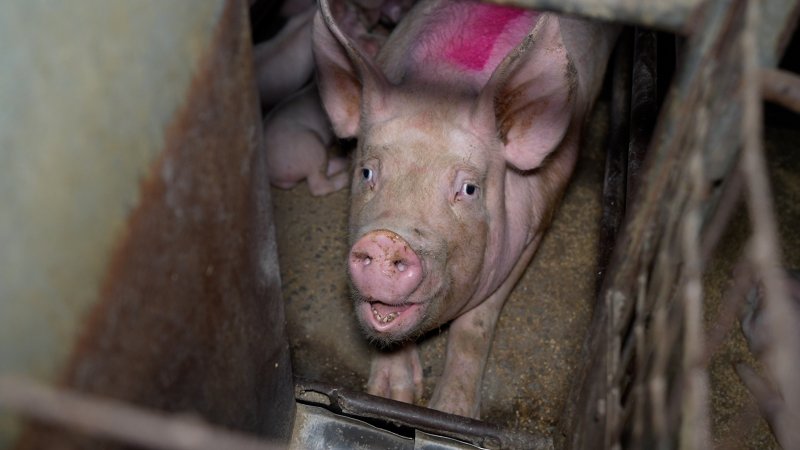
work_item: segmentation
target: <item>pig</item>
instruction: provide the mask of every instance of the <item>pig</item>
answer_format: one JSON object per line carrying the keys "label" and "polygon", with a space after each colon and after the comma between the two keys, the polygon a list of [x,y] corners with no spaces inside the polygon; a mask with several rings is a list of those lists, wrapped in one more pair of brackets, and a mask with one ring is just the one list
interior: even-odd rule
{"label": "pig", "polygon": [[[344,188],[350,183],[347,158],[329,156],[328,149],[334,140],[334,135],[318,96],[316,84],[312,83],[280,103],[269,112],[264,122],[265,149],[267,156],[267,169],[271,184],[276,187],[286,189],[292,188],[304,180],[308,181],[309,190],[313,196],[323,196]],[[369,32],[360,5],[350,1],[339,5],[338,15],[347,24],[348,34],[365,54],[374,56],[387,37],[382,31]],[[401,0],[378,0],[372,7],[377,11],[385,6],[393,14],[402,14],[404,5]],[[309,20],[308,51],[311,52]]]}
{"label": "pig", "polygon": [[311,22],[316,10],[316,6],[312,6],[304,11],[291,17],[277,35],[271,39],[255,46],[253,55],[257,82],[261,103],[267,109],[302,88],[311,79],[314,72],[314,63],[311,40]]}
{"label": "pig", "polygon": [[465,0],[422,0],[402,19],[374,60],[359,50],[337,25],[327,0],[322,0],[313,25],[314,51],[321,99],[337,137],[358,139],[353,160],[349,222],[350,248],[347,265],[357,319],[367,337],[376,344],[366,388],[369,393],[407,402],[419,401],[422,391],[422,373],[416,341],[427,332],[449,324],[444,370],[427,405],[431,408],[468,417],[480,418],[480,387],[495,327],[503,304],[533,256],[567,184],[576,161],[582,128],[598,93],[617,31],[613,26],[545,13]]}
{"label": "pig", "polygon": [[[287,22],[276,36],[254,47],[254,63],[261,104],[268,110],[306,85],[311,78],[314,71],[311,37],[311,22],[317,5],[307,0],[289,0],[282,5],[281,14],[288,16]],[[387,27],[392,29],[413,3],[413,0],[347,0],[336,5],[338,9],[335,13],[341,27],[369,54],[375,54],[388,33]]]}
{"label": "pig", "polygon": [[291,17],[299,14],[306,11],[310,8],[316,8],[316,2],[311,0],[286,0],[281,6],[279,13],[281,17]]}
{"label": "pig", "polygon": [[345,188],[349,183],[349,165],[346,158],[328,155],[328,149],[333,142],[334,137],[319,98],[316,84],[311,84],[279,105],[269,113],[264,122],[265,147],[267,172],[271,185],[288,190],[304,180],[308,182],[309,191],[315,196],[322,196]]}

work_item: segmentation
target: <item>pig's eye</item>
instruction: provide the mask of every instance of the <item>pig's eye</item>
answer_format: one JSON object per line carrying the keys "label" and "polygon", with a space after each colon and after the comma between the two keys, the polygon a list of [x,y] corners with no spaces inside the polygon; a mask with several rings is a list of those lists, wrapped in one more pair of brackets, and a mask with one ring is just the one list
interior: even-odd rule
{"label": "pig's eye", "polygon": [[474,198],[478,195],[479,189],[477,185],[472,183],[464,182],[456,196],[456,199],[469,198]]}
{"label": "pig's eye", "polygon": [[371,190],[375,190],[376,178],[376,174],[375,170],[367,167],[361,167],[358,172],[356,176],[360,176],[361,180],[362,186],[367,187]]}
{"label": "pig's eye", "polygon": [[361,174],[363,181],[371,181],[373,178],[373,172],[371,169],[367,168],[362,168],[361,170]]}

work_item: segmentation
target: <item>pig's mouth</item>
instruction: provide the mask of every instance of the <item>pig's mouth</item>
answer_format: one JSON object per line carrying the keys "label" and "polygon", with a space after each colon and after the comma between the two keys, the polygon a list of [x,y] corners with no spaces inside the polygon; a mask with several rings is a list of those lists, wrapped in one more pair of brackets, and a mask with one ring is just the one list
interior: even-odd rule
{"label": "pig's mouth", "polygon": [[421,319],[424,308],[424,304],[412,303],[389,304],[378,301],[369,300],[363,302],[360,306],[360,313],[363,323],[375,333],[382,335],[379,339],[390,341],[403,339],[406,336],[415,331]]}
{"label": "pig's mouth", "polygon": [[371,303],[373,316],[377,322],[383,324],[392,322],[403,311],[402,309],[396,310],[389,312],[384,310],[385,315],[381,314],[378,308],[386,305],[380,305],[376,304],[377,303]]}
{"label": "pig's mouth", "polygon": [[387,324],[392,322],[414,305],[410,304],[391,305],[376,301],[370,303],[372,314],[377,323],[383,324]]}

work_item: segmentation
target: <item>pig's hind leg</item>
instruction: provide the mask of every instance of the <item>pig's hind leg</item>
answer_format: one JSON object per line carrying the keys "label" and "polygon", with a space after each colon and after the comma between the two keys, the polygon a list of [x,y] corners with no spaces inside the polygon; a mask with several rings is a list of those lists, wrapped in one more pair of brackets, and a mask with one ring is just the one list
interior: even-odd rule
{"label": "pig's hind leg", "polygon": [[444,369],[429,403],[429,407],[440,411],[476,419],[480,419],[480,394],[483,376],[497,322],[503,305],[530,262],[537,248],[542,235],[538,234],[528,246],[520,257],[511,273],[503,283],[490,297],[473,309],[455,319],[449,327]]}
{"label": "pig's hind leg", "polygon": [[311,194],[315,196],[323,196],[346,187],[349,181],[349,171],[345,170],[348,166],[347,159],[332,156],[329,160],[325,136],[321,136],[310,128],[301,127],[293,128],[281,122],[277,122],[266,128],[265,134],[268,174],[272,185],[284,189],[289,189],[306,179],[308,183]]}

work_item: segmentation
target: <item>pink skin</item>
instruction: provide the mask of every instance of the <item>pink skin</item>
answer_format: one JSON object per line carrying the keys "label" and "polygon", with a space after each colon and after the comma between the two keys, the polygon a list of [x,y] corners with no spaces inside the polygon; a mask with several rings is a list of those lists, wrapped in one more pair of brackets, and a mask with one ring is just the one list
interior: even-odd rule
{"label": "pink skin", "polygon": [[[276,36],[255,46],[254,51],[254,61],[261,104],[270,108],[300,89],[311,79],[314,69],[311,37],[312,19],[317,9],[316,2],[301,0],[289,0],[282,6],[281,14],[289,16],[288,21]],[[356,41],[367,54],[374,55],[387,37],[378,30],[373,31],[381,15],[382,9],[387,8],[396,20],[403,15],[409,6],[400,0],[377,0],[363,1],[350,0],[337,3],[338,10],[335,15],[349,36]]]}
{"label": "pink skin", "polygon": [[[456,39],[452,38],[439,41],[432,47],[422,47],[430,52],[428,56],[452,63],[464,71],[481,72],[488,62],[498,37],[517,19],[522,19],[526,29],[530,27],[530,22],[525,16],[535,17],[535,12],[486,4],[478,4],[471,8],[472,10],[463,26],[473,34],[466,37],[472,39]],[[508,49],[504,46],[499,52]]]}
{"label": "pink skin", "polygon": [[362,298],[359,317],[367,322],[363,326],[377,331],[396,334],[413,331],[425,303],[411,303],[405,300],[419,285],[422,279],[422,265],[419,258],[407,242],[395,233],[387,230],[376,230],[366,234],[352,246],[349,258],[350,275],[357,292]]}
{"label": "pink skin", "polygon": [[[328,150],[333,142],[333,132],[320,102],[316,85],[312,84],[294,95],[289,94],[302,85],[296,82],[307,80],[313,67],[313,59],[308,67],[305,62],[305,50],[311,60],[311,16],[307,10],[291,20],[276,38],[268,43],[268,49],[260,46],[256,48],[256,59],[262,103],[267,105],[282,97],[289,96],[270,111],[264,122],[265,150],[267,154],[268,173],[272,185],[284,189],[290,189],[306,179],[312,196],[323,196],[342,189],[349,184],[349,164],[346,158],[329,156]],[[345,18],[360,49],[370,55],[376,54],[386,37],[367,32],[357,18],[355,10],[351,3],[346,3],[344,10]],[[296,61],[286,55],[293,51],[297,51]],[[281,77],[294,75],[298,77],[287,82]],[[276,47],[282,51],[275,53]]]}
{"label": "pink skin", "polygon": [[285,101],[272,110],[264,121],[265,147],[267,158],[267,169],[271,185],[288,190],[304,180],[308,181],[309,189],[313,196],[322,196],[344,188],[349,182],[348,162],[345,158],[329,157],[328,149],[332,143],[333,137],[329,124],[321,105],[315,85],[311,85]]}
{"label": "pink skin", "polygon": [[[764,313],[764,286],[758,282],[747,294],[745,307],[742,312],[741,325],[751,351],[756,355],[762,355],[769,345],[770,333],[770,327]],[[800,271],[794,270],[787,270],[785,280],[791,312],[795,317],[794,322],[800,322]]]}
{"label": "pink skin", "polygon": [[298,90],[310,80],[314,68],[311,40],[311,22],[317,7],[313,6],[290,18],[286,24],[276,36],[265,42],[258,44],[254,49],[254,61],[260,98],[262,105],[270,106],[274,105]]}
{"label": "pink skin", "polygon": [[[502,305],[534,254],[574,166],[583,121],[598,92],[616,30],[567,18],[462,0],[422,0],[397,27],[373,62],[345,37],[331,17],[325,0],[314,22],[314,43],[321,97],[337,136],[358,138],[351,189],[350,235],[352,240],[350,268],[357,316],[367,336],[392,350],[375,352],[367,391],[407,402],[417,398],[422,386],[415,337],[450,321],[446,365],[428,406],[444,411],[472,417],[480,416],[480,387],[494,329]],[[364,248],[377,236],[385,242],[378,256],[389,262],[388,270],[362,271]],[[419,260],[419,270],[408,279],[391,269],[393,262],[411,260]]]}
{"label": "pink skin", "polygon": [[419,284],[422,277],[420,260],[407,243],[394,232],[383,230],[376,230],[365,235],[353,245],[350,254],[350,274],[360,293],[366,297],[382,301],[389,304],[396,304],[406,298]]}
{"label": "pink skin", "polygon": [[287,0],[281,5],[280,14],[283,17],[291,17],[302,13],[310,8],[316,8],[316,2],[312,0]]}
{"label": "pink skin", "polygon": [[397,24],[400,20],[414,4],[414,0],[384,0],[381,6],[381,17],[387,22],[393,24]]}

